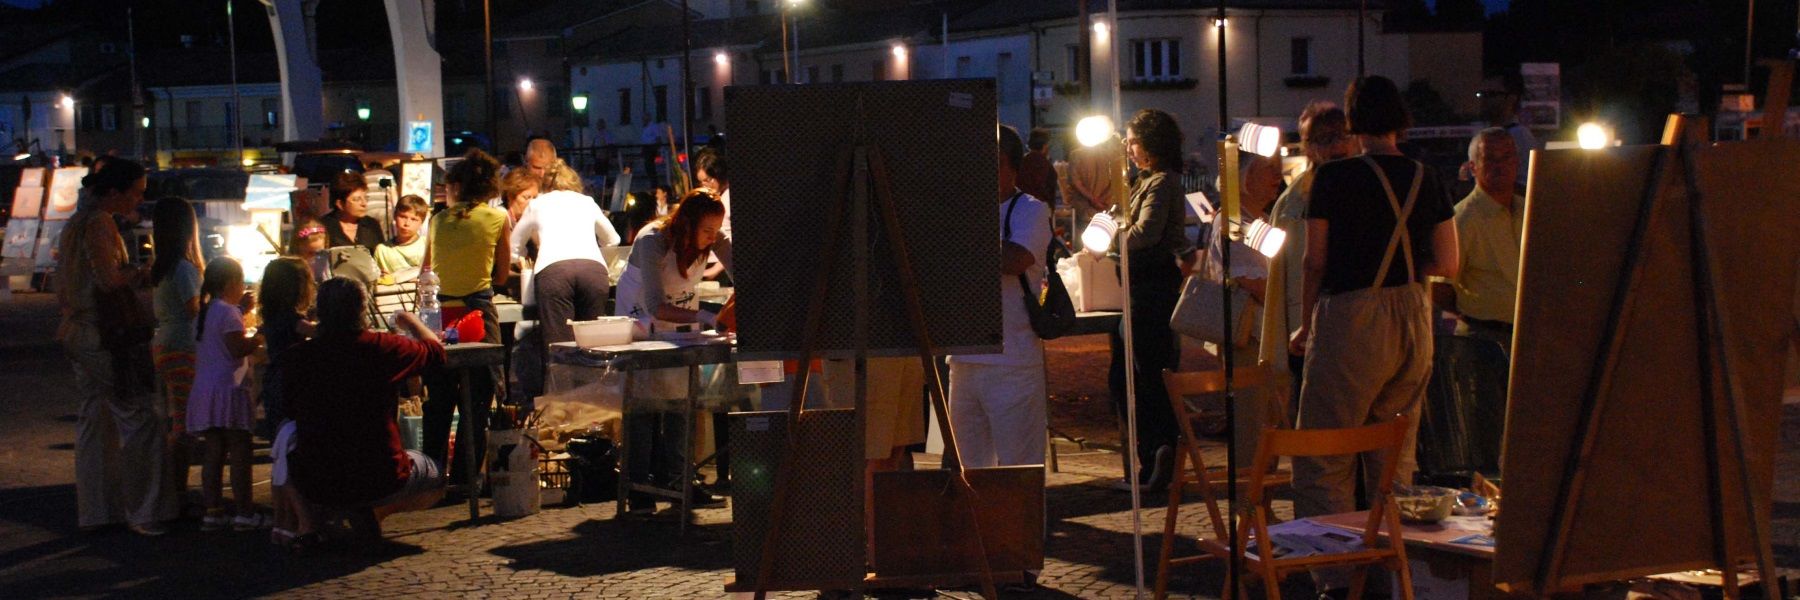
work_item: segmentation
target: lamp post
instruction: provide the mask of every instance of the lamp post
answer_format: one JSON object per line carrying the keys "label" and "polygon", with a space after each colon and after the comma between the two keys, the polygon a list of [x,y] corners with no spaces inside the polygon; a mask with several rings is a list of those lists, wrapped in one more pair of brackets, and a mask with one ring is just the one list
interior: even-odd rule
{"label": "lamp post", "polygon": [[[786,83],[794,83],[795,55],[798,51],[798,41],[797,20],[791,11],[799,6],[805,0],[784,0],[780,17],[782,38],[783,70]],[[792,52],[790,54],[790,19],[794,20],[792,25],[793,31],[791,35]]]}
{"label": "lamp post", "polygon": [[369,127],[369,122],[372,115],[372,111],[367,100],[359,101],[356,111],[356,115],[361,124],[361,130],[360,137],[365,145],[368,143]]}
{"label": "lamp post", "polygon": [[580,92],[571,97],[571,104],[575,114],[577,129],[577,147],[585,146],[585,129],[588,124],[587,110],[589,105],[589,96],[584,92]]}

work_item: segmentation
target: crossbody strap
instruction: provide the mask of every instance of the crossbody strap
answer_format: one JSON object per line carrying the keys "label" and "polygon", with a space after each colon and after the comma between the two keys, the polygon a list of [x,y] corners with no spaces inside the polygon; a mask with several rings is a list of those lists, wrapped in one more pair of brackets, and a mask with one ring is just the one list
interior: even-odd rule
{"label": "crossbody strap", "polygon": [[1382,186],[1396,219],[1395,229],[1391,236],[1372,286],[1377,288],[1382,287],[1397,249],[1401,251],[1406,265],[1409,283],[1417,280],[1409,229],[1407,225],[1411,213],[1416,204],[1424,176],[1423,164],[1414,161],[1415,171],[1408,195],[1404,203],[1399,200],[1385,171],[1369,155],[1363,155],[1362,159],[1375,173]]}

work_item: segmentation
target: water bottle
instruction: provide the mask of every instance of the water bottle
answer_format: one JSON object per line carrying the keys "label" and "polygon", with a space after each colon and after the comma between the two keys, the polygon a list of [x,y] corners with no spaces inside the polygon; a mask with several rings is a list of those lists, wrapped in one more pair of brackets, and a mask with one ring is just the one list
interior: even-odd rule
{"label": "water bottle", "polygon": [[438,298],[439,286],[439,279],[429,266],[425,266],[421,268],[417,283],[418,299],[416,305],[418,315],[426,328],[436,334],[442,334],[443,327],[440,302]]}

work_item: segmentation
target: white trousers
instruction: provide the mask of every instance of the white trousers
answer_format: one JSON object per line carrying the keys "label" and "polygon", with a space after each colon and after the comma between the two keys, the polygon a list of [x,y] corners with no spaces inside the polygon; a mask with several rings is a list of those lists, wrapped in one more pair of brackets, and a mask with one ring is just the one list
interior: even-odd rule
{"label": "white trousers", "polygon": [[163,475],[166,427],[157,407],[159,396],[152,393],[120,392],[126,384],[116,380],[111,355],[99,347],[98,334],[92,327],[73,327],[63,345],[72,365],[81,403],[78,415],[75,457],[78,525],[90,527],[126,522],[143,525],[171,518]]}
{"label": "white trousers", "polygon": [[963,466],[975,468],[983,467],[1043,464],[1047,439],[1047,397],[1043,364],[1015,366],[951,362],[949,401],[952,423]]}

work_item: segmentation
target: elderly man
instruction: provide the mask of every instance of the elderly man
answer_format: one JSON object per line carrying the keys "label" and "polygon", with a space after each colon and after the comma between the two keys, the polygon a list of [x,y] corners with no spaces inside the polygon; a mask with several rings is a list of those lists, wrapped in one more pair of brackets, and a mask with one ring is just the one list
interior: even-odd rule
{"label": "elderly man", "polygon": [[1434,284],[1434,297],[1439,307],[1459,314],[1458,334],[1498,342],[1510,352],[1519,271],[1525,201],[1514,194],[1514,184],[1520,171],[1518,151],[1513,137],[1506,129],[1496,127],[1483,130],[1475,136],[1469,148],[1470,165],[1477,187],[1456,206],[1454,220],[1458,231],[1461,265],[1456,278]]}
{"label": "elderly man", "polygon": [[997,207],[1002,225],[1002,256],[997,285],[1002,307],[1003,353],[997,354],[949,356],[950,374],[949,407],[964,466],[974,467],[1042,464],[1046,442],[1047,415],[1043,344],[1031,327],[1021,284],[1032,286],[1028,293],[1035,299],[1045,273],[1046,255],[1051,236],[1049,206],[1018,188],[1018,170],[1027,152],[1017,131],[1003,125],[999,127]]}

